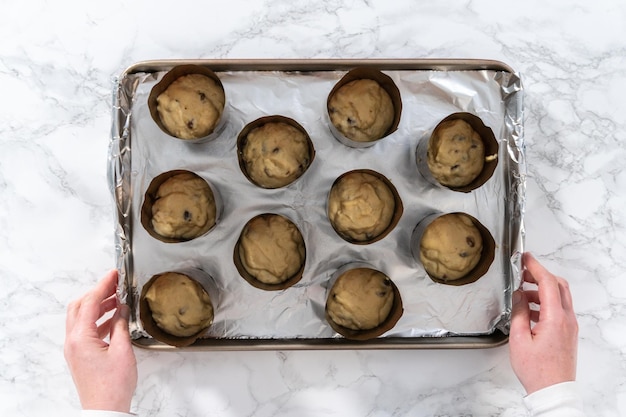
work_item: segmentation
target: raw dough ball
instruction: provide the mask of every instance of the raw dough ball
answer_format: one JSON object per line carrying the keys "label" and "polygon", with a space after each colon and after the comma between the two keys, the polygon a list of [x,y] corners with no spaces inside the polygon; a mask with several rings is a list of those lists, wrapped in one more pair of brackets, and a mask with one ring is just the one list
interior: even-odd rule
{"label": "raw dough ball", "polygon": [[165,181],[157,190],[156,199],[152,207],[152,225],[155,232],[164,237],[182,239],[191,239],[206,233],[216,222],[216,208],[213,194],[206,181],[192,173],[182,173],[173,176]]}
{"label": "raw dough ball", "polygon": [[460,279],[467,275],[480,261],[483,245],[481,234],[469,216],[459,213],[451,213],[439,217],[427,226],[423,234],[420,246],[420,259],[426,270],[433,277],[448,281]]}
{"label": "raw dough ball", "polygon": [[199,283],[182,274],[170,272],[160,276],[152,283],[145,296],[148,303],[154,320],[159,328],[172,335],[180,337],[187,337],[195,335],[210,326],[214,316],[213,307],[209,296]]}
{"label": "raw dough ball", "polygon": [[328,106],[331,122],[343,135],[352,140],[360,142],[370,142],[382,138],[392,125],[394,118],[394,107],[390,96],[376,81],[369,79],[358,79],[350,82],[340,87],[330,98]]}
{"label": "raw dough ball", "polygon": [[294,126],[280,122],[270,122],[252,130],[247,136],[242,152],[242,156],[247,175],[257,184],[265,188],[278,188],[289,184],[301,176],[309,166],[311,159],[308,143],[305,134]]}
{"label": "raw dough ball", "polygon": [[391,281],[381,272],[367,268],[357,268],[348,271],[338,277],[330,292],[327,302],[327,312],[330,318],[338,325],[355,330],[368,330],[379,326],[390,314],[394,299],[394,294]]}
{"label": "raw dough ball", "polygon": [[466,121],[459,119],[445,121],[437,127],[429,142],[427,157],[427,162],[430,170],[435,179],[444,186],[453,187],[462,187],[468,185],[480,174],[483,169],[485,158],[484,144],[479,134]]}
{"label": "raw dough ball", "polygon": [[394,195],[385,182],[371,174],[362,172],[351,172],[340,179],[332,188],[329,196],[328,209],[329,219],[338,233],[356,241],[363,242],[374,239],[384,232],[389,226],[393,218],[395,207]]}
{"label": "raw dough ball", "polygon": [[211,78],[201,74],[189,74],[178,78],[168,86],[166,90],[157,97],[157,110],[162,123],[171,134],[182,139],[197,139],[208,135],[213,132],[222,114],[225,103],[225,97],[223,89]]}
{"label": "raw dough ball", "polygon": [[301,234],[295,225],[284,217],[277,215],[262,215],[254,218],[246,225],[242,233],[239,248],[239,255],[244,268],[259,281],[268,284],[279,284],[293,277],[301,268],[305,259],[305,245]]}

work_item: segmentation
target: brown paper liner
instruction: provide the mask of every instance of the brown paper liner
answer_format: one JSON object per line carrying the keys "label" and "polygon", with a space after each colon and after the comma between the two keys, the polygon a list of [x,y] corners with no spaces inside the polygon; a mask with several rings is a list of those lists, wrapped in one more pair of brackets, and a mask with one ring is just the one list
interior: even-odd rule
{"label": "brown paper liner", "polygon": [[[315,157],[315,151],[313,143],[307,131],[295,120],[285,116],[279,115],[272,115],[259,118],[249,123],[242,129],[237,138],[237,152],[238,160],[241,171],[248,180],[253,184],[259,187],[268,189],[285,187],[295,182],[304,175],[312,163]],[[304,134],[307,142],[309,153],[309,163],[300,176],[289,183],[287,183],[279,187],[266,187],[254,181],[248,174],[243,157],[243,151],[247,142],[247,137],[250,132],[256,128],[263,126],[268,123],[284,123],[294,127]]]}
{"label": "brown paper liner", "polygon": [[198,65],[188,64],[176,66],[166,73],[163,77],[152,89],[148,98],[148,105],[151,116],[154,121],[163,132],[172,137],[190,143],[203,143],[217,138],[225,126],[226,122],[226,101],[221,115],[213,131],[207,135],[199,138],[189,139],[179,138],[171,133],[163,124],[161,120],[157,109],[158,105],[157,101],[157,97],[162,93],[177,79],[183,76],[193,74],[199,74],[204,75],[214,80],[221,89],[224,90],[223,84],[217,75],[213,71],[206,67]]}
{"label": "brown paper liner", "polygon": [[[144,196],[144,201],[141,210],[141,223],[144,228],[153,238],[166,243],[177,243],[189,241],[206,234],[212,230],[218,222],[222,209],[221,199],[217,190],[212,184],[196,174],[190,171],[184,170],[171,170],[163,173],[154,178],[151,182]],[[172,177],[183,173],[190,173],[206,181],[212,193],[215,204],[216,216],[215,224],[211,225],[207,224],[204,230],[197,236],[193,238],[172,238],[159,235],[154,229],[152,225],[152,208],[157,199],[156,197],[159,187],[167,180]]]}
{"label": "brown paper liner", "polygon": [[234,248],[233,259],[235,266],[241,277],[253,286],[259,289],[269,291],[278,291],[286,289],[294,285],[302,279],[303,274],[306,263],[306,242],[305,245],[305,256],[301,266],[296,274],[281,283],[275,284],[268,284],[260,281],[249,273],[241,260],[239,249],[243,233],[249,222],[258,217],[280,216],[287,220],[291,223],[295,225],[301,235],[300,230],[292,220],[285,216],[273,213],[264,213],[250,219],[243,228]]}
{"label": "brown paper liner", "polygon": [[[384,321],[378,326],[372,329],[364,330],[356,330],[344,327],[334,322],[329,315],[326,306],[325,311],[325,318],[332,329],[347,339],[361,341],[372,339],[380,336],[394,327],[402,315],[404,310],[400,293],[393,280],[389,279],[391,283],[394,295],[394,299],[390,313]],[[361,262],[352,262],[341,267],[332,275],[327,292],[328,296],[330,295],[332,288],[339,277],[349,270],[363,268],[379,271],[369,264]]]}
{"label": "brown paper liner", "polygon": [[182,337],[169,334],[158,326],[152,316],[152,313],[148,301],[144,298],[151,285],[161,276],[167,273],[172,272],[184,275],[195,281],[202,286],[209,296],[213,307],[214,317],[219,301],[219,294],[213,278],[207,273],[199,269],[193,268],[184,268],[186,269],[176,270],[165,272],[155,275],[143,286],[139,300],[140,318],[143,327],[146,332],[155,339],[166,344],[177,347],[185,347],[192,344],[206,333],[208,327],[189,337]]}
{"label": "brown paper liner", "polygon": [[483,247],[479,263],[465,276],[459,279],[453,280],[444,280],[433,276],[425,270],[428,276],[435,282],[442,284],[458,286],[469,284],[474,282],[486,274],[495,258],[495,242],[491,234],[487,228],[474,217],[466,213],[455,212],[453,213],[435,213],[427,216],[419,222],[413,231],[411,238],[411,251],[413,256],[416,261],[421,263],[420,254],[422,236],[427,228],[436,218],[449,214],[463,214],[469,217],[480,232],[483,243]]}
{"label": "brown paper liner", "polygon": [[[480,187],[489,180],[495,171],[498,161],[498,143],[491,128],[485,125],[480,118],[470,113],[464,112],[460,112],[451,114],[439,122],[430,134],[424,136],[418,143],[416,150],[416,162],[418,170],[423,177],[430,183],[442,188],[447,188],[454,191],[463,192],[467,193]],[[493,155],[497,155],[495,160],[485,161],[483,169],[479,175],[472,182],[465,186],[461,187],[450,187],[439,183],[432,174],[428,166],[427,156],[430,139],[434,136],[438,129],[445,121],[460,119],[466,121],[480,136],[483,142],[485,151],[485,157]]]}
{"label": "brown paper liner", "polygon": [[[387,75],[375,69],[363,67],[359,67],[351,70],[342,77],[335,85],[327,97],[327,119],[328,125],[333,135],[338,141],[347,146],[355,148],[363,148],[372,146],[379,141],[397,130],[400,121],[402,110],[402,102],[400,92],[394,81]],[[337,129],[331,121],[329,106],[330,100],[334,93],[345,84],[358,79],[370,79],[376,81],[389,95],[392,101],[394,108],[394,118],[392,124],[388,130],[382,137],[372,141],[366,142],[355,141],[347,137]]]}
{"label": "brown paper liner", "polygon": [[[341,234],[336,228],[332,221],[330,221],[330,217],[328,212],[329,206],[327,198],[327,216],[331,225],[335,231],[341,238],[350,243],[358,245],[365,245],[374,243],[386,237],[397,225],[403,213],[403,206],[402,201],[397,190],[390,180],[383,175],[375,171],[367,169],[358,169],[346,172],[338,177],[333,183],[331,190],[344,176],[354,173],[364,173],[372,175],[376,177],[386,184],[394,196],[395,207],[394,214],[387,228],[379,235],[367,241],[361,241],[353,239],[346,235]],[[330,192],[329,190],[328,198],[330,198]]]}

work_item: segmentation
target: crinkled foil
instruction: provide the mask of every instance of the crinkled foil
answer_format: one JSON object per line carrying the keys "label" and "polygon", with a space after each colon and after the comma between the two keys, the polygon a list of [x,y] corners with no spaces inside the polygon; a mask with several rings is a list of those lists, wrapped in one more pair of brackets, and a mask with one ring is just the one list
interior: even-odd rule
{"label": "crinkled foil", "polygon": [[[227,127],[215,141],[199,144],[186,143],[165,135],[150,117],[147,101],[150,90],[172,66],[190,61],[148,62],[127,70],[115,82],[113,102],[113,122],[109,156],[109,181],[117,215],[115,241],[120,281],[119,298],[131,306],[131,333],[133,339],[149,339],[139,320],[137,297],[144,283],[157,273],[189,267],[199,267],[215,277],[221,297],[214,324],[205,336],[214,340],[255,339],[257,349],[265,341],[333,340],[339,337],[324,320],[325,301],[330,277],[340,266],[352,262],[366,262],[381,270],[397,284],[402,296],[405,311],[398,324],[381,339],[410,341],[429,337],[436,341],[456,336],[482,336],[497,332],[508,334],[512,291],[519,285],[521,257],[524,243],[525,154],[523,136],[522,84],[519,76],[488,61],[403,61],[394,67],[394,63],[363,61],[363,65],[376,65],[392,78],[400,90],[403,106],[399,130],[371,147],[358,149],[347,147],[334,138],[327,124],[326,99],[333,86],[354,62],[304,61],[300,71],[285,70],[285,65],[257,64],[251,60],[230,67],[217,61],[193,61],[216,70],[225,87]],[[445,116],[460,111],[475,113],[492,129],[500,145],[498,165],[493,177],[478,190],[465,194],[431,186],[417,171],[414,148]],[[429,279],[420,263],[411,257],[410,236],[418,221],[433,212],[465,211],[477,218],[489,229],[497,243],[495,260],[487,274],[471,285],[459,286],[438,285]],[[205,178],[220,190],[224,212],[218,225],[206,236],[184,243],[161,243],[150,236],[141,226],[140,213],[145,191],[153,177],[173,169],[188,169]],[[253,186],[240,171],[236,150],[236,136],[247,123],[266,115],[283,115],[295,119],[307,130],[315,146],[316,158],[304,176],[284,189],[268,190]],[[234,246],[246,221],[264,211],[286,215],[298,225],[306,241],[307,257],[302,281],[284,291],[264,291],[253,287],[240,277],[232,261]],[[342,240],[333,230],[326,216],[326,199],[332,183],[343,172],[364,167],[384,174],[398,189],[405,211],[396,228],[382,240],[370,245],[353,245]]]}

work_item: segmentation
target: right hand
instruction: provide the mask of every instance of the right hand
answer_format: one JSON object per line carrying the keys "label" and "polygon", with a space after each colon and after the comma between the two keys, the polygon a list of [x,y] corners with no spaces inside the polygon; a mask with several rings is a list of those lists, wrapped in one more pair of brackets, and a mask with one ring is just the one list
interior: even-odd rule
{"label": "right hand", "polygon": [[[514,293],[509,343],[511,366],[528,394],[561,382],[574,381],[576,377],[578,326],[567,281],[550,273],[530,253],[524,253],[523,258],[524,272],[523,281],[538,285],[536,290],[518,290]],[[529,302],[541,306],[539,311],[530,309]]]}

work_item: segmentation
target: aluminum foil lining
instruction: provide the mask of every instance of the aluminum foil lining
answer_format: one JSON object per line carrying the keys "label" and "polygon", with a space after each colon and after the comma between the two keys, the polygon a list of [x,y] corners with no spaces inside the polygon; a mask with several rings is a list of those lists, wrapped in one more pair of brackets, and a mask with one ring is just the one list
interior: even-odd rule
{"label": "aluminum foil lining", "polygon": [[[396,326],[381,337],[443,337],[451,335],[485,335],[498,330],[509,333],[511,293],[520,283],[520,260],[524,244],[525,155],[523,137],[522,87],[519,75],[499,70],[457,70],[449,67],[439,70],[385,70],[399,88],[404,105],[398,130],[371,147],[359,149],[345,146],[330,133],[326,111],[327,95],[346,71],[258,71],[251,66],[250,70],[218,71],[226,92],[226,127],[218,139],[197,145],[166,136],[151,118],[146,100],[152,87],[162,78],[166,71],[125,73],[116,80],[113,101],[113,124],[109,155],[109,181],[117,212],[115,242],[121,284],[117,296],[131,306],[131,333],[133,338],[148,337],[139,320],[137,299],[143,285],[155,274],[188,267],[203,269],[215,278],[220,296],[214,324],[205,336],[226,339],[271,339],[340,338],[324,320],[325,302],[331,276],[340,266],[352,262],[366,262],[388,275],[400,289],[405,311]],[[458,111],[474,113],[490,126],[499,142],[499,163],[493,177],[479,189],[467,194],[431,186],[416,170],[415,147],[445,116]],[[487,274],[471,285],[460,286],[439,285],[429,279],[420,263],[411,256],[411,233],[420,220],[433,212],[465,211],[478,219],[490,230],[497,244],[495,260]],[[171,244],[157,241],[144,230],[139,218],[145,192],[153,177],[173,169],[188,169],[211,181],[223,199],[223,215],[218,225],[207,235],[188,242]],[[249,182],[239,169],[236,151],[236,137],[248,122],[267,115],[283,115],[295,119],[307,130],[315,146],[316,158],[304,176],[284,189],[260,189]],[[307,260],[302,280],[292,287],[279,292],[256,289],[239,276],[233,262],[233,248],[246,221],[266,211],[286,215],[298,225],[306,242]],[[397,187],[405,209],[397,227],[382,240],[370,245],[353,245],[342,240],[331,227],[326,214],[327,195],[334,180],[345,171],[364,168],[381,172]]]}

